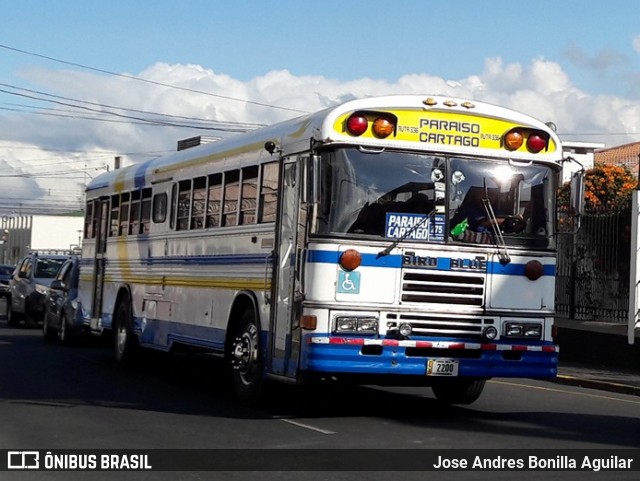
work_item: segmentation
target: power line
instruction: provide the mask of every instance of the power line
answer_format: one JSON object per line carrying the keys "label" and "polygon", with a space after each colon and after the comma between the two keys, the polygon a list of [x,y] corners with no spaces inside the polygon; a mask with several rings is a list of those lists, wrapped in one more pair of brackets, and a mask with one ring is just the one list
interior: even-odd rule
{"label": "power line", "polygon": [[[237,127],[243,131],[259,128],[264,126],[265,124],[238,122],[222,121],[184,116],[154,112],[150,111],[128,108],[78,99],[52,94],[45,92],[26,88],[4,83],[0,83],[1,86],[24,92],[26,92],[62,100],[83,104],[104,108],[151,115],[156,116],[199,122],[209,124],[213,123]],[[54,102],[47,99],[42,99],[36,98],[36,100],[48,102]],[[110,114],[112,112],[97,111],[91,108],[91,111]],[[70,105],[75,108],[85,108],[81,106]],[[38,107],[24,106],[31,108],[36,108]]]}
{"label": "power line", "polygon": [[191,92],[223,99],[245,103],[258,106],[300,113],[308,113],[306,111],[269,104],[221,95],[189,88],[177,86],[125,74],[118,73],[73,62],[67,61],[44,55],[0,44],[0,47],[5,49],[23,54],[41,58],[55,62],[80,68],[128,79],[179,90]]}
{"label": "power line", "polygon": [[[112,115],[121,118],[137,120],[147,125],[154,125],[168,127],[173,127],[186,128],[200,130],[214,131],[235,132],[246,132],[247,129],[243,128],[221,127],[209,127],[198,125],[191,125],[152,119],[147,119],[140,117],[122,114],[114,112],[99,110],[93,108],[80,105],[76,105],[55,100],[41,98],[31,95],[0,89],[0,92],[21,97],[28,98],[35,100],[48,102],[84,110],[104,115]],[[110,121],[108,119],[103,119],[91,117],[83,117],[73,116],[73,118],[81,118],[85,120]],[[49,114],[61,117],[70,117],[62,114]]]}

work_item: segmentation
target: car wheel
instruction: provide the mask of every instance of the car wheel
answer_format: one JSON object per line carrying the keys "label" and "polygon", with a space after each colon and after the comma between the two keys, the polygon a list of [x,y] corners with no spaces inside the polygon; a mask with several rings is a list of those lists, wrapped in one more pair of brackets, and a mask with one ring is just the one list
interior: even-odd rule
{"label": "car wheel", "polygon": [[55,331],[50,325],[48,312],[45,312],[45,314],[43,322],[42,331],[44,340],[49,341],[53,340],[54,339],[56,334]]}
{"label": "car wheel", "polygon": [[58,332],[58,338],[61,343],[65,344],[69,342],[69,337],[68,326],[66,317],[66,313],[64,311],[61,313],[60,320],[61,318],[60,324],[60,328]]}
{"label": "car wheel", "polygon": [[20,320],[20,316],[18,312],[13,311],[11,307],[9,307],[7,313],[7,325],[10,326],[16,326],[18,325]]}

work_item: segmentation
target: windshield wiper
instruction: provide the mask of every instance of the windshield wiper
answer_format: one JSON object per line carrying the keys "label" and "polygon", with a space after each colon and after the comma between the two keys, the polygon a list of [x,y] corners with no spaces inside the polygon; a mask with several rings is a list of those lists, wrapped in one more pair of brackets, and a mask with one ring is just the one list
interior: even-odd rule
{"label": "windshield wiper", "polygon": [[392,250],[401,242],[409,236],[416,230],[420,227],[437,212],[437,208],[434,208],[432,211],[425,215],[426,216],[406,231],[402,236],[398,238],[391,244],[389,246],[378,253],[376,259],[389,255]]}
{"label": "windshield wiper", "polygon": [[486,212],[490,220],[491,225],[495,238],[496,247],[498,248],[498,255],[500,264],[504,266],[510,263],[511,261],[503,235],[498,224],[497,218],[494,212],[491,204],[488,198],[483,198],[482,201]]}

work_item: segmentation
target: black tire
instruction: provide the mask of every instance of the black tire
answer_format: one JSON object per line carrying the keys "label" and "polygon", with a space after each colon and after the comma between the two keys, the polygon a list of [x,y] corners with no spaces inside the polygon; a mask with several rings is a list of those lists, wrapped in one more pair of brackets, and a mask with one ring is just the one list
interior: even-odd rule
{"label": "black tire", "polygon": [[56,331],[49,324],[49,319],[48,312],[45,312],[42,329],[43,337],[44,341],[52,341],[56,336]]}
{"label": "black tire", "polygon": [[37,312],[33,312],[28,305],[25,308],[25,313],[24,318],[25,326],[30,329],[38,328],[38,327],[42,320],[42,317]]}
{"label": "black tire", "polygon": [[247,309],[243,313],[236,326],[229,350],[228,358],[234,392],[237,399],[241,402],[247,404],[254,404],[259,400],[264,382],[264,361],[261,348],[260,330],[252,310]]}
{"label": "black tire", "polygon": [[18,325],[21,318],[20,314],[12,310],[11,305],[9,305],[7,312],[7,325],[10,326],[14,327]]}
{"label": "black tire", "polygon": [[70,334],[68,328],[66,312],[63,310],[60,316],[60,328],[58,332],[58,337],[59,341],[63,344],[69,344],[70,340]]}
{"label": "black tire", "polygon": [[445,379],[432,386],[433,393],[438,401],[449,404],[461,404],[466,405],[475,402],[481,394],[487,381],[483,379]]}
{"label": "black tire", "polygon": [[124,367],[131,365],[134,362],[139,350],[139,345],[138,340],[133,331],[133,319],[130,299],[125,295],[119,302],[116,309],[114,317],[114,356],[117,364]]}

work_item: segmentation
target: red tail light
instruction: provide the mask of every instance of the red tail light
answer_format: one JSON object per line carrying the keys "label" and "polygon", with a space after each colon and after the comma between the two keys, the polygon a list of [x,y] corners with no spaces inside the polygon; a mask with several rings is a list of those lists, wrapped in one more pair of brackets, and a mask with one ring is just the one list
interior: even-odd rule
{"label": "red tail light", "polygon": [[547,139],[540,135],[535,133],[531,133],[527,140],[527,149],[533,153],[537,153],[547,148]]}
{"label": "red tail light", "polygon": [[359,113],[355,113],[348,118],[346,125],[347,131],[352,135],[359,136],[363,134],[367,130],[368,126],[368,121],[366,116]]}

